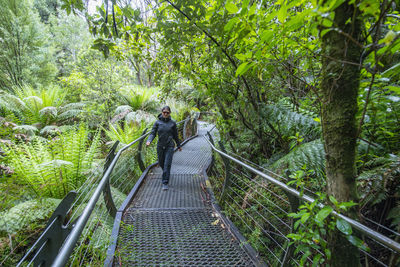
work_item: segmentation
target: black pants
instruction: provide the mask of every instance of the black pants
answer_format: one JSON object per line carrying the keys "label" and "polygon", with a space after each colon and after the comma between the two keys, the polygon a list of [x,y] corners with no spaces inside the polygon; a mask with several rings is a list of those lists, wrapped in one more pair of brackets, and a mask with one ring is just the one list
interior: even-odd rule
{"label": "black pants", "polygon": [[174,151],[174,147],[169,146],[165,147],[157,146],[157,153],[159,166],[161,167],[163,171],[162,178],[162,183],[164,184],[168,184],[170,176],[170,172],[171,168],[173,155]]}

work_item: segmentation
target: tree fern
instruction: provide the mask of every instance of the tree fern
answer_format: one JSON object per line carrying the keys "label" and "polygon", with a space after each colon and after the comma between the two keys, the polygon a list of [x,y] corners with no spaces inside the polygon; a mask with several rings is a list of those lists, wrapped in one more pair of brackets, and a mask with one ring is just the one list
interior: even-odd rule
{"label": "tree fern", "polygon": [[131,142],[140,137],[145,127],[145,123],[129,123],[126,120],[121,127],[119,124],[109,124],[109,129],[105,129],[103,128],[107,136],[113,141],[120,141],[121,144],[127,144]]}
{"label": "tree fern", "polygon": [[18,132],[28,134],[29,136],[33,136],[38,130],[35,126],[31,125],[20,125],[16,126],[12,129]]}
{"label": "tree fern", "polygon": [[4,94],[0,95],[0,105],[7,111],[14,114],[23,124],[45,123],[49,123],[55,120],[57,116],[57,110],[63,102],[67,92],[57,87],[50,87],[40,91],[35,90],[31,87],[26,86],[14,89],[16,95],[8,94]]}
{"label": "tree fern", "polygon": [[42,116],[50,116],[54,118],[56,118],[58,113],[57,108],[52,106],[49,106],[45,107],[40,110],[39,109],[39,114]]}
{"label": "tree fern", "polygon": [[61,131],[58,126],[52,125],[48,125],[50,126],[46,126],[40,130],[40,134],[43,135],[53,135],[61,132]]}
{"label": "tree fern", "polygon": [[70,103],[59,108],[58,113],[59,114],[57,118],[58,120],[63,121],[76,119],[76,118],[84,113],[85,113],[84,107],[86,106],[86,103],[80,102],[76,103]]}
{"label": "tree fern", "polygon": [[318,178],[322,180],[324,179],[325,157],[325,153],[323,144],[321,140],[319,139],[303,144],[298,147],[282,157],[272,164],[272,167],[276,170],[284,168],[288,169],[292,172],[302,169],[303,166],[306,165],[307,169],[315,171]]}
{"label": "tree fern", "polygon": [[315,121],[312,117],[296,112],[290,110],[283,105],[277,104],[275,105],[265,105],[260,109],[266,119],[282,134],[280,135],[288,137],[295,135],[298,131],[305,139],[305,141],[310,141],[320,137],[320,130],[319,123]]}
{"label": "tree fern", "polygon": [[83,124],[77,129],[71,129],[59,134],[58,137],[50,141],[43,141],[37,138],[28,144],[21,144],[1,145],[6,153],[8,161],[15,171],[16,179],[19,183],[28,185],[36,195],[57,198],[61,198],[71,190],[79,187],[85,180],[85,176],[92,167],[92,164],[98,152],[100,141],[99,133],[96,133],[91,144],[89,141],[89,131]]}
{"label": "tree fern", "polygon": [[153,115],[144,111],[138,110],[137,111],[128,113],[125,117],[126,122],[129,124],[136,123],[134,124],[139,124],[144,123],[145,125],[149,125],[153,123],[156,119]]}
{"label": "tree fern", "polygon": [[146,88],[138,86],[134,87],[136,88],[130,88],[123,91],[122,90],[123,101],[125,104],[130,106],[134,111],[138,110],[153,111],[155,110],[158,104],[156,98],[156,94],[157,90],[153,88]]}

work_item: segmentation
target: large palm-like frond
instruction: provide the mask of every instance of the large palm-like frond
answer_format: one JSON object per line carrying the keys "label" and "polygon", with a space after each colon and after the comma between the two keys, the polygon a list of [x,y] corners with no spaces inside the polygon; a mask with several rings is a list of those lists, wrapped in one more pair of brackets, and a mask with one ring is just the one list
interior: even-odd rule
{"label": "large palm-like frond", "polygon": [[136,124],[138,123],[129,123],[126,121],[124,121],[123,125],[115,124],[110,123],[108,129],[104,129],[105,132],[108,137],[113,141],[120,141],[121,144],[128,144],[138,138],[142,133],[146,126],[146,124],[142,123]]}
{"label": "large palm-like frond", "polygon": [[156,95],[157,91],[155,88],[146,88],[137,86],[137,87],[127,89],[121,93],[122,95],[124,104],[129,105],[133,110],[134,111],[138,110],[142,110],[151,112],[156,110],[158,103]]}
{"label": "large palm-like frond", "polygon": [[78,188],[85,180],[85,175],[92,167],[92,163],[98,152],[100,140],[100,135],[98,131],[95,135],[91,143],[88,137],[90,133],[86,126],[82,125],[75,129],[71,129],[59,134],[59,136],[51,141],[40,139],[34,139],[30,144],[21,144],[1,145],[6,153],[8,162],[14,168],[17,182],[28,185],[38,196],[61,198],[65,196],[70,190]]}

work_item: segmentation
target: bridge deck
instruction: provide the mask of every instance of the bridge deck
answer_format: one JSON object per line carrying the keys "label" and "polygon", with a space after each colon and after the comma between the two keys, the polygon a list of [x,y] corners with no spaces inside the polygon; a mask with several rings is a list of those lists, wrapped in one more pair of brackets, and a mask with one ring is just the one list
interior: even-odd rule
{"label": "bridge deck", "polygon": [[227,231],[228,227],[219,220],[210,203],[210,197],[205,189],[205,171],[211,161],[211,149],[202,136],[207,132],[207,124],[199,124],[199,136],[191,140],[183,146],[182,151],[174,154],[171,172],[170,187],[167,191],[161,191],[161,168],[153,168],[148,174],[129,207],[123,215],[113,266],[171,266],[254,266],[253,262],[234,236]]}

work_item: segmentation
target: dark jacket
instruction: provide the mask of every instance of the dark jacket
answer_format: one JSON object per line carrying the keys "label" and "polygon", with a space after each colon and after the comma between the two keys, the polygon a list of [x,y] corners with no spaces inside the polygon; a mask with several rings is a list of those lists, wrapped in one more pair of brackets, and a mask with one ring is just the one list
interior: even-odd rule
{"label": "dark jacket", "polygon": [[158,115],[158,119],[154,124],[152,130],[148,138],[147,142],[152,142],[153,140],[156,136],[158,133],[158,141],[157,146],[162,147],[173,147],[175,146],[173,141],[174,139],[178,147],[180,147],[180,143],[179,141],[177,129],[176,122],[169,117],[167,118],[162,117],[162,113]]}

